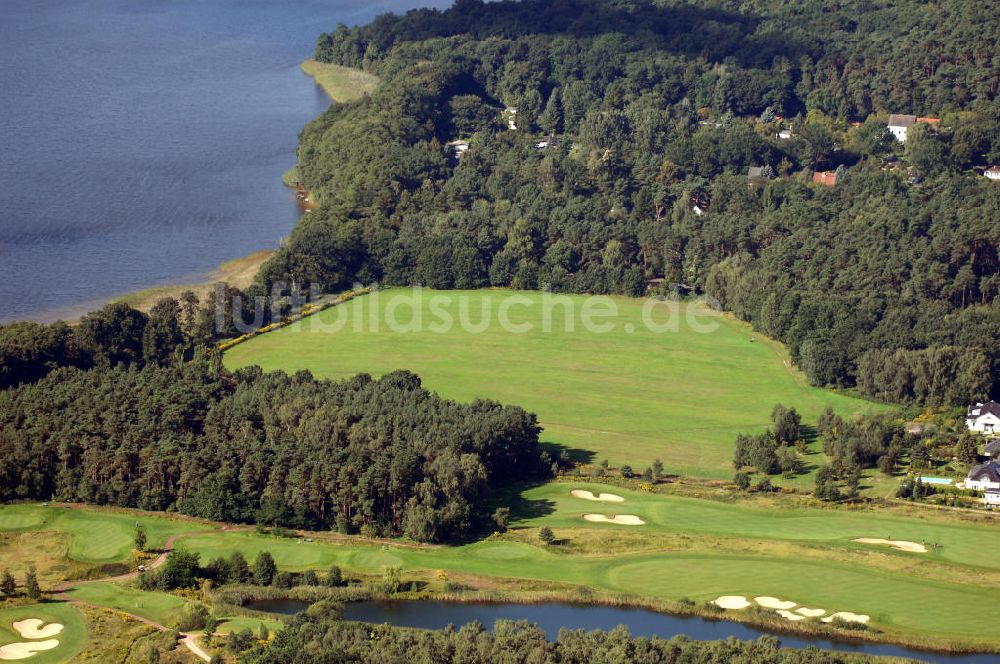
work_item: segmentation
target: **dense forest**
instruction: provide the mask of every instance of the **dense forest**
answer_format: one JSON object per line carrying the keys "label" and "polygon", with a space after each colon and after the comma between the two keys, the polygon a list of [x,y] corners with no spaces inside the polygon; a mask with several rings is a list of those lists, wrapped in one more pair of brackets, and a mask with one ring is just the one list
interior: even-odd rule
{"label": "dense forest", "polygon": [[[302,220],[287,243],[261,271],[261,290],[284,280],[337,290],[357,281],[464,288],[492,285],[634,295],[671,289],[704,294],[764,332],[787,343],[794,359],[816,385],[855,386],[874,398],[932,404],[964,403],[1000,390],[1000,258],[1000,190],[971,170],[1000,161],[1000,64],[994,46],[1000,32],[1000,19],[990,7],[970,0],[818,2],[714,2],[565,0],[485,3],[463,0],[447,11],[418,10],[320,36],[317,59],[368,70],[383,79],[372,97],[331,108],[307,126],[300,136],[299,173],[322,206]],[[889,112],[938,117],[940,122],[912,127],[904,146],[886,131]],[[813,171],[836,172],[836,187],[812,183]],[[470,144],[460,155],[447,145],[455,139]]]}
{"label": "dense forest", "polygon": [[858,664],[875,661],[864,655],[829,652],[811,648],[800,650],[781,648],[777,637],[766,636],[754,641],[692,641],[681,635],[670,639],[632,637],[623,626],[607,632],[562,629],[554,643],[535,625],[522,621],[498,621],[491,631],[476,623],[436,631],[414,630],[340,622],[335,604],[321,602],[300,614],[267,645],[260,645],[240,656],[240,661],[249,664],[433,663],[464,664],[492,663],[573,664],[607,663],[706,664],[740,662],[759,664]]}
{"label": "dense forest", "polygon": [[221,366],[218,355],[199,351],[192,360],[166,366],[59,368],[37,382],[0,392],[0,502],[21,499],[74,501],[180,512],[209,519],[382,535],[406,535],[418,541],[438,541],[464,534],[481,523],[479,510],[491,492],[549,469],[541,458],[536,417],[518,408],[481,400],[466,405],[444,400],[422,388],[418,376],[399,371],[375,380],[365,374],[341,383],[315,380],[308,372],[263,374],[256,366],[230,375]]}

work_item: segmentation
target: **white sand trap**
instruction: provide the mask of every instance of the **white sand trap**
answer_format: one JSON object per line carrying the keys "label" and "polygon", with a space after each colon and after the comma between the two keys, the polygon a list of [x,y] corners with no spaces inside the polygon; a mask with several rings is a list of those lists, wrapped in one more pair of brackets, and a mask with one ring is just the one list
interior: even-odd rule
{"label": "white sand trap", "polygon": [[629,525],[633,526],[640,525],[645,525],[645,522],[637,516],[633,515],[616,515],[610,518],[602,514],[584,514],[583,518],[589,522],[610,523],[620,525]]}
{"label": "white sand trap", "polygon": [[28,643],[13,643],[0,647],[0,660],[9,661],[26,659],[33,656],[39,652],[54,649],[59,645],[59,641],[55,639]]}
{"label": "white sand trap", "polygon": [[787,601],[783,601],[777,598],[768,596],[754,597],[754,599],[758,605],[766,608],[780,610],[788,610],[796,606],[797,602]]}
{"label": "white sand trap", "polygon": [[858,538],[853,540],[855,542],[869,544],[887,545],[903,551],[924,553],[928,551],[923,544],[908,541],[896,540],[891,540],[879,538]]}
{"label": "white sand trap", "polygon": [[744,609],[750,606],[750,603],[745,596],[722,596],[713,601],[713,603],[721,608],[729,610],[735,610]]}
{"label": "white sand trap", "polygon": [[850,612],[838,612],[822,619],[823,622],[830,623],[836,618],[850,622],[855,622],[865,624],[870,620],[870,616],[862,614],[857,614]]}
{"label": "white sand trap", "polygon": [[788,620],[793,621],[797,621],[804,620],[805,616],[797,614],[787,610],[781,609],[777,611],[778,614]]}
{"label": "white sand trap", "polygon": [[43,621],[36,618],[31,618],[12,623],[13,629],[19,633],[21,637],[28,639],[47,639],[56,635],[62,631],[64,626],[59,623],[51,623],[42,627]]}
{"label": "white sand trap", "polygon": [[813,609],[804,607],[800,607],[795,611],[803,616],[810,617],[818,617],[823,615],[826,613],[825,609],[817,608]]}
{"label": "white sand trap", "polygon": [[577,498],[594,501],[619,503],[624,502],[624,498],[615,494],[607,493],[601,493],[596,496],[590,491],[577,489],[579,490],[572,490],[571,495]]}

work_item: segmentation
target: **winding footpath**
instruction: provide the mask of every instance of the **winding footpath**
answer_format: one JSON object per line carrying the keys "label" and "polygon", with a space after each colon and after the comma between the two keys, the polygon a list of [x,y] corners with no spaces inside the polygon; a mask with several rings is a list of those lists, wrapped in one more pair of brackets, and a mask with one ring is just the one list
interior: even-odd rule
{"label": "winding footpath", "polygon": [[[77,586],[111,582],[118,583],[131,581],[138,578],[140,571],[134,571],[126,574],[96,579],[66,582],[57,586],[54,590],[58,599],[74,604],[85,606],[100,610],[109,610],[109,607],[101,606],[75,598],[66,593]],[[145,571],[151,571],[163,565],[172,550],[177,539],[184,537],[197,535],[213,531],[205,530],[199,530],[173,534],[166,541],[159,555],[145,566]],[[192,634],[181,634],[180,642],[193,654],[204,662],[209,662],[212,658],[199,645]],[[145,617],[120,609],[115,609],[135,620],[150,626],[162,632],[171,631],[168,627]]]}

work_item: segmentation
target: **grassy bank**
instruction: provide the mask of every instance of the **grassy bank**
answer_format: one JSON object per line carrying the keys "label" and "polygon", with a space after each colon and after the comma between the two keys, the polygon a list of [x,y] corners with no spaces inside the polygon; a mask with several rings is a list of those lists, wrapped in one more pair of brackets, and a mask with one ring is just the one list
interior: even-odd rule
{"label": "grassy bank", "polygon": [[313,78],[332,100],[339,103],[346,103],[360,98],[374,91],[380,81],[378,77],[360,70],[333,64],[319,62],[313,59],[309,59],[300,64],[303,72]]}
{"label": "grassy bank", "polygon": [[224,282],[236,287],[244,289],[251,285],[262,264],[273,254],[273,250],[261,250],[247,256],[227,261],[219,265],[217,269],[208,274],[203,282],[187,284],[174,284],[148,288],[116,298],[114,301],[124,302],[135,308],[148,312],[157,301],[165,297],[178,298],[184,291],[191,290],[203,301],[208,297],[215,283]]}
{"label": "grassy bank", "polygon": [[[841,393],[810,387],[800,372],[791,366],[785,348],[754,333],[748,326],[694,304],[662,304],[655,315],[658,323],[672,315],[678,323],[676,331],[654,332],[643,323],[645,300],[625,297],[606,298],[618,312],[600,321],[614,326],[607,332],[586,331],[580,320],[587,296],[557,296],[564,306],[552,306],[546,315],[546,294],[500,290],[424,292],[415,307],[394,304],[396,296],[409,297],[411,290],[385,290],[255,339],[227,352],[225,360],[230,369],[257,363],[266,370],[309,370],[319,377],[346,378],[362,371],[378,375],[406,367],[422,377],[426,387],[457,400],[489,398],[521,406],[539,415],[546,441],[575,451],[578,458],[642,467],[661,457],[669,473],[721,479],[732,477],[732,447],[737,433],[762,431],[769,425],[770,411],[776,402],[796,407],[809,424],[828,406],[845,415],[879,407]],[[435,297],[448,298],[440,309],[456,323],[444,330],[435,327],[439,310],[430,308]],[[509,332],[498,322],[504,305],[512,322],[532,326],[528,332]],[[825,459],[814,442],[804,460],[811,471]],[[466,332],[457,320],[480,321],[489,316],[483,332]],[[809,473],[796,481],[810,486]],[[394,332],[389,319],[398,323]]]}

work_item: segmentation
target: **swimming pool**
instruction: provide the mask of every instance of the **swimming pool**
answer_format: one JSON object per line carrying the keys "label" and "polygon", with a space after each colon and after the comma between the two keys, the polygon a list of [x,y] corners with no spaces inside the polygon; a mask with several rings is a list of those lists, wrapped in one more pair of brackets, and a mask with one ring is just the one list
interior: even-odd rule
{"label": "swimming pool", "polygon": [[953,483],[952,479],[922,476],[919,478],[923,483],[934,484],[949,485]]}

